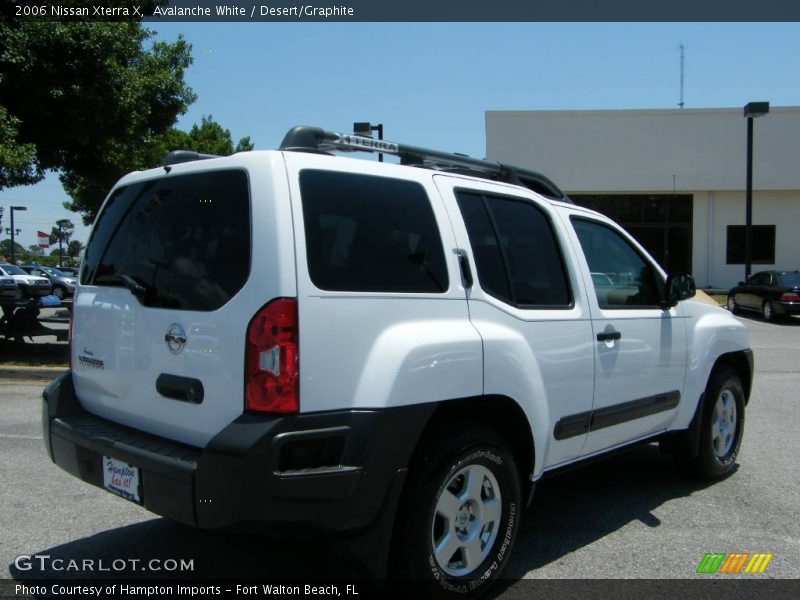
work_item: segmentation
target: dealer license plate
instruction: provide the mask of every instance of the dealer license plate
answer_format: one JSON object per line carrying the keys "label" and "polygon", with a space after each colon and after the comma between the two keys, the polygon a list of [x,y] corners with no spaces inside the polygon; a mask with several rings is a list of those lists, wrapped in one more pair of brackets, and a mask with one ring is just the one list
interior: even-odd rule
{"label": "dealer license plate", "polygon": [[106,456],[103,456],[103,482],[104,488],[113,493],[138,503],[141,503],[140,489],[140,473],[139,468],[128,464],[123,461]]}

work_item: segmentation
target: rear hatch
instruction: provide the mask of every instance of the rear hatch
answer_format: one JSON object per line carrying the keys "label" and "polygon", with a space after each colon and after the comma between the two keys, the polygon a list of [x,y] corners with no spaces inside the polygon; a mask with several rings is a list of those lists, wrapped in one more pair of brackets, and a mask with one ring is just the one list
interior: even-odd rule
{"label": "rear hatch", "polygon": [[[260,174],[255,177],[265,191],[259,208],[254,213],[250,197],[253,170],[242,167],[257,160],[255,156],[233,163],[228,159],[204,161],[129,177],[111,193],[100,212],[87,247],[78,291],[74,304],[71,359],[76,392],[84,408],[97,415],[151,433],[200,447],[243,412],[243,387],[245,334],[250,317],[270,298],[287,292],[277,271],[280,254],[275,225],[280,219],[271,197],[276,193],[269,182],[270,153],[261,153]],[[254,249],[251,228],[254,215],[269,224]],[[255,252],[268,257],[260,261],[258,282],[251,285],[251,258]]]}

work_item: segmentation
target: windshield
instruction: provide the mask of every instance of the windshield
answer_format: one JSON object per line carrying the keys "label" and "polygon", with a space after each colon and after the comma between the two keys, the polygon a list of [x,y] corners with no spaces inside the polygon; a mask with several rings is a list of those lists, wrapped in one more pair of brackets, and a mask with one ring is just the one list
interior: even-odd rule
{"label": "windshield", "polygon": [[41,269],[51,275],[59,277],[66,277],[71,276],[68,274],[63,272],[58,269],[49,267],[44,267]]}
{"label": "windshield", "polygon": [[28,275],[25,271],[18,266],[5,264],[6,265],[2,265],[2,269],[9,275]]}
{"label": "windshield", "polygon": [[800,272],[788,272],[780,273],[778,277],[780,282],[782,286],[789,287],[796,287],[800,286]]}

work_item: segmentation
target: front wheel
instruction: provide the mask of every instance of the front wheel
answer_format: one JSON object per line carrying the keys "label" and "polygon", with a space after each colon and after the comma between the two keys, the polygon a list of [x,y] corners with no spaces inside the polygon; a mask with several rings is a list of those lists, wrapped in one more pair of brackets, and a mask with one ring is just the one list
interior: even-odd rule
{"label": "front wheel", "polygon": [[430,444],[412,466],[401,534],[403,572],[429,597],[476,598],[486,592],[502,571],[509,558],[522,514],[520,476],[513,456],[503,440],[494,430],[480,426],[468,426],[435,445]]}
{"label": "front wheel", "polygon": [[729,295],[727,299],[727,307],[729,311],[733,314],[734,314],[738,311],[738,307],[736,303],[735,299],[733,295]]}
{"label": "front wheel", "polygon": [[715,372],[710,379],[706,392],[701,427],[699,454],[694,460],[695,471],[707,478],[719,478],[728,474],[733,470],[739,452],[743,434],[745,414],[745,397],[741,381],[734,370],[726,367]]}
{"label": "front wheel", "polygon": [[63,287],[59,286],[55,286],[52,291],[53,295],[57,297],[60,301],[61,300],[66,296],[66,291]]}

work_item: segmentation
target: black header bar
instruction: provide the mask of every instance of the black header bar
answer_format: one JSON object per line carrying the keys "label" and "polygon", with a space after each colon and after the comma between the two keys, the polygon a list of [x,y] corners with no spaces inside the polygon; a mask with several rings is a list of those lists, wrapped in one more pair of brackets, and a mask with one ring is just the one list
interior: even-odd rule
{"label": "black header bar", "polygon": [[154,23],[161,22],[767,22],[800,21],[800,3],[796,0],[765,0],[755,3],[750,0],[558,0],[409,0],[170,0],[166,1],[150,0],[2,0],[3,12],[13,18],[47,20],[141,20]]}

